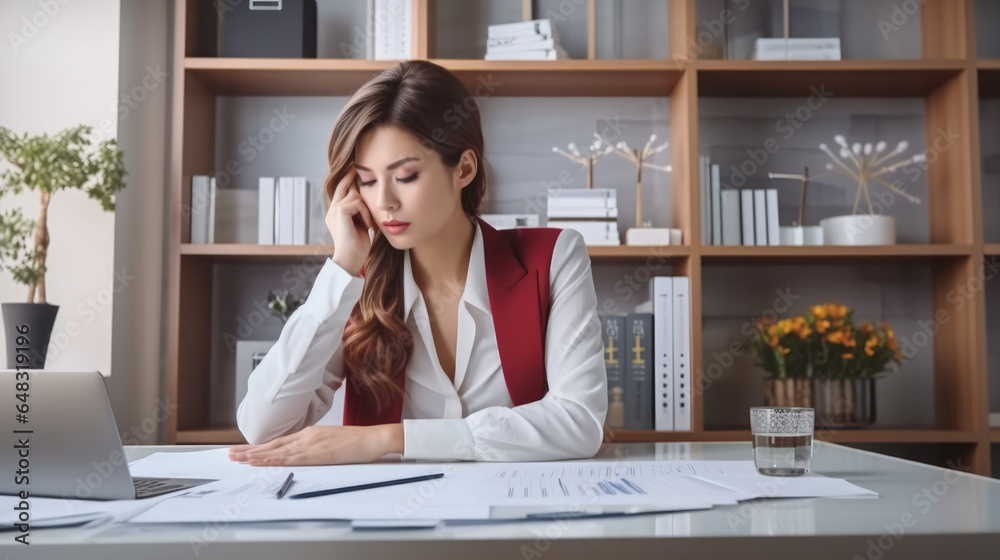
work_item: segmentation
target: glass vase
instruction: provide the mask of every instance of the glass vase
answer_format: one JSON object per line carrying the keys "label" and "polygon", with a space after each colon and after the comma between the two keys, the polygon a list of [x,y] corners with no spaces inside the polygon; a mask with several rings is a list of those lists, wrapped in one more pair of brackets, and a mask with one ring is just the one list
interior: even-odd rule
{"label": "glass vase", "polygon": [[875,379],[866,378],[862,379],[814,379],[813,390],[816,428],[861,428],[870,426],[876,422]]}

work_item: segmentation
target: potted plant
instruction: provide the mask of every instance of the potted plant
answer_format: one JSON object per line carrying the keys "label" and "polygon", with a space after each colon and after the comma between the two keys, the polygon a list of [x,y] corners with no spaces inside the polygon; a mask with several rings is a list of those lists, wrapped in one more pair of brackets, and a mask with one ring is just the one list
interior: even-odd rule
{"label": "potted plant", "polygon": [[872,425],[875,420],[875,380],[902,359],[892,328],[883,323],[879,326],[867,321],[857,325],[854,319],[854,311],[843,305],[828,303],[811,307],[808,313],[774,322],[759,322],[751,346],[757,363],[769,376],[765,381],[765,405],[770,406],[805,406],[815,408],[817,424],[845,427]]}
{"label": "potted plant", "polygon": [[[893,196],[898,196],[912,203],[919,203],[920,199],[906,192],[898,182],[889,182],[886,177],[908,166],[925,162],[925,156],[921,153],[898,160],[908,148],[908,142],[900,141],[894,149],[888,151],[886,142],[849,144],[843,135],[835,135],[835,141],[839,147],[839,156],[824,143],[818,146],[832,161],[826,165],[827,172],[812,178],[816,179],[829,173],[842,176],[856,184],[852,214],[830,217],[820,221],[825,245],[874,245],[895,244],[895,219],[885,213],[888,208],[882,207],[878,214],[872,202],[871,187],[876,184],[890,191]],[[859,213],[863,196],[866,203],[867,213]]]}
{"label": "potted plant", "polygon": [[114,195],[125,186],[123,156],[114,139],[102,141],[92,133],[92,127],[80,125],[63,130],[52,136],[44,134],[36,136],[18,135],[5,127],[0,126],[0,179],[0,199],[7,194],[17,195],[26,190],[38,193],[40,203],[37,220],[26,219],[19,207],[0,211],[0,271],[8,271],[15,281],[27,287],[26,303],[2,303],[2,311],[7,352],[7,368],[14,368],[25,363],[18,364],[17,337],[12,335],[27,330],[30,342],[27,365],[32,369],[43,369],[48,346],[58,307],[48,303],[46,290],[47,256],[49,245],[48,211],[54,193],[64,189],[82,189],[108,212],[115,209]]}

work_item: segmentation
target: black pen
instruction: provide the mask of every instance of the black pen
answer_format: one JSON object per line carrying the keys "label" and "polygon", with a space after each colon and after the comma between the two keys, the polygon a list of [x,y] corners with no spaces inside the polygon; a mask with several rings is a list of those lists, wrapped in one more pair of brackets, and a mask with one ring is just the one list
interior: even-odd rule
{"label": "black pen", "polygon": [[291,484],[294,472],[289,472],[288,475],[278,491],[275,497],[279,499],[285,495]]}
{"label": "black pen", "polygon": [[445,473],[435,473],[433,474],[401,479],[350,486],[307,492],[289,496],[290,499],[295,499],[308,498],[342,493],[361,490],[391,486],[434,479],[443,477]]}

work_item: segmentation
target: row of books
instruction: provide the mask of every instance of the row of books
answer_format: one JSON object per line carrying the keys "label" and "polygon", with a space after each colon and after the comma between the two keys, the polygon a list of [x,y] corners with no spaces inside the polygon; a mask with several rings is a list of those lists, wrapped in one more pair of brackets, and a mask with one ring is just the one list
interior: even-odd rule
{"label": "row of books", "polygon": [[721,188],[720,169],[719,164],[712,164],[709,157],[700,156],[701,237],[705,244],[716,245],[780,245],[778,194],[777,189],[745,189]]}
{"label": "row of books", "polygon": [[551,20],[546,18],[527,21],[490,25],[488,29],[487,48],[484,60],[562,60],[570,58],[567,53],[560,44]]}
{"label": "row of books", "polygon": [[565,229],[573,229],[581,233],[587,245],[616,246],[622,244],[618,224],[617,190],[613,189],[547,189],[547,226]]}
{"label": "row of books", "polygon": [[641,306],[631,313],[601,314],[605,361],[608,379],[609,405],[606,423],[609,428],[638,429],[654,429],[658,431],[691,431],[691,393],[690,281],[687,277],[656,276],[650,279],[650,298],[648,311]]}
{"label": "row of books", "polygon": [[305,177],[260,177],[258,193],[244,189],[218,189],[215,177],[207,175],[194,175],[191,180],[190,207],[190,242],[196,244],[212,244],[218,242],[247,242],[247,236],[242,230],[253,227],[252,221],[256,216],[256,238],[258,244],[305,245],[309,236],[309,222],[310,186]]}

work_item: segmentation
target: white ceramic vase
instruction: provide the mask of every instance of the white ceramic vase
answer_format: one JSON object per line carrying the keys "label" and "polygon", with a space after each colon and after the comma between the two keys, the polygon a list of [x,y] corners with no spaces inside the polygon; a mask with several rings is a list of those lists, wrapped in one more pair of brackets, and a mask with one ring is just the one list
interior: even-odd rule
{"label": "white ceramic vase", "polygon": [[882,215],[850,215],[827,218],[819,221],[823,230],[824,245],[884,245],[895,244],[895,221],[893,217]]}

